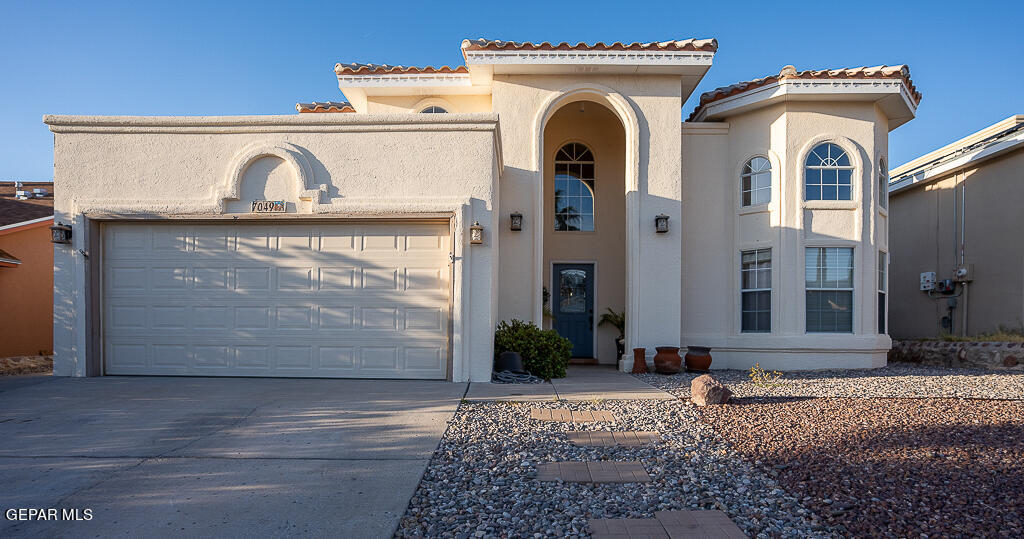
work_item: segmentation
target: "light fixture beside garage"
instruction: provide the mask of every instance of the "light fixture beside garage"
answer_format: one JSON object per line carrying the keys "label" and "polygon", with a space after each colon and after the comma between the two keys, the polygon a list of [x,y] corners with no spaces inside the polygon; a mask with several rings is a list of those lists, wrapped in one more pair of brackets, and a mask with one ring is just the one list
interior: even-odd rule
{"label": "light fixture beside garage", "polygon": [[517,211],[510,214],[510,231],[522,231],[522,226],[523,214]]}
{"label": "light fixture beside garage", "polygon": [[51,233],[51,242],[55,244],[71,244],[72,232],[71,226],[58,222],[50,227]]}
{"label": "light fixture beside garage", "polygon": [[483,227],[476,220],[470,228],[470,243],[475,245],[483,243]]}
{"label": "light fixture beside garage", "polygon": [[656,233],[667,233],[669,230],[668,222],[669,216],[664,214],[660,214],[655,217],[655,229]]}

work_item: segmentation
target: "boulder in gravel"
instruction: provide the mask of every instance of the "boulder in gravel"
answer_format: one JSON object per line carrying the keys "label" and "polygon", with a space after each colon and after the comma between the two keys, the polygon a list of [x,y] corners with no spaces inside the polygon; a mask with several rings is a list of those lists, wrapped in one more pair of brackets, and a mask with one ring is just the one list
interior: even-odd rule
{"label": "boulder in gravel", "polygon": [[728,402],[732,395],[732,393],[728,388],[708,374],[704,374],[694,379],[691,383],[691,401],[698,406],[706,406],[710,404],[724,404]]}

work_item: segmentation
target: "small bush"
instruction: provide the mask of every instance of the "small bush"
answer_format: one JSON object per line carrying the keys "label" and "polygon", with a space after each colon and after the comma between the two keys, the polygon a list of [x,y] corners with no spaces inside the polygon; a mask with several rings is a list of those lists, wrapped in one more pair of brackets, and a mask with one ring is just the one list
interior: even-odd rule
{"label": "small bush", "polygon": [[778,387],[782,385],[781,379],[782,377],[782,373],[778,371],[767,371],[760,367],[758,362],[750,369],[748,376],[753,384],[759,387],[768,388]]}
{"label": "small bush", "polygon": [[510,322],[501,321],[495,333],[495,356],[506,351],[517,352],[522,357],[525,369],[532,374],[547,380],[554,378],[564,378],[572,347],[572,343],[567,339],[562,337],[554,330],[542,330],[532,323],[514,319]]}

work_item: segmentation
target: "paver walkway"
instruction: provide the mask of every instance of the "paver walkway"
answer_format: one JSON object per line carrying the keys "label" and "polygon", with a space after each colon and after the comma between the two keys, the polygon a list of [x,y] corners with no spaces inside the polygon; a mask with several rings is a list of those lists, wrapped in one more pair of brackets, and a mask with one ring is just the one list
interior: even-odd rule
{"label": "paver walkway", "polygon": [[604,365],[569,365],[566,377],[539,384],[498,384],[487,382],[472,382],[464,399],[471,401],[544,401],[566,400],[571,401],[614,400],[672,400],[677,398],[662,390],[655,388],[627,373],[618,372],[613,367]]}
{"label": "paver walkway", "polygon": [[614,422],[615,418],[612,412],[600,410],[598,411],[581,411],[562,409],[536,408],[531,408],[531,419],[547,421],[568,422],[580,423],[585,422]]}
{"label": "paver walkway", "polygon": [[541,481],[557,481],[591,483],[613,483],[650,482],[651,478],[640,462],[634,461],[620,462],[610,461],[590,462],[569,461],[565,462],[540,463],[537,468],[537,479]]}
{"label": "paver walkway", "polygon": [[629,538],[714,539],[746,539],[746,535],[728,517],[724,512],[716,510],[697,510],[693,511],[657,511],[654,519],[593,519],[588,522],[592,537],[596,539]]}
{"label": "paver walkway", "polygon": [[618,445],[631,446],[639,446],[654,443],[661,441],[660,436],[656,432],[634,431],[579,431],[566,433],[569,441],[578,445],[597,446],[614,446]]}

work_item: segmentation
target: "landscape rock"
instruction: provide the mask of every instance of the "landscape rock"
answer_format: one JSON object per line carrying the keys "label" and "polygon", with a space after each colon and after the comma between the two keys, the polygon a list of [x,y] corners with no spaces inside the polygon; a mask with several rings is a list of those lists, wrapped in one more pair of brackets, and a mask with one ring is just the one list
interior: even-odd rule
{"label": "landscape rock", "polygon": [[691,400],[698,406],[706,406],[710,404],[723,404],[727,403],[732,395],[732,393],[728,388],[708,374],[704,374],[694,379],[691,383]]}

